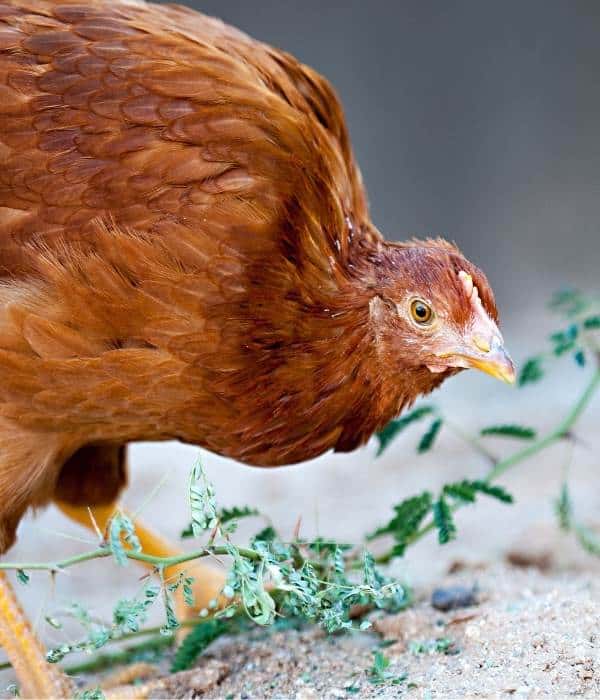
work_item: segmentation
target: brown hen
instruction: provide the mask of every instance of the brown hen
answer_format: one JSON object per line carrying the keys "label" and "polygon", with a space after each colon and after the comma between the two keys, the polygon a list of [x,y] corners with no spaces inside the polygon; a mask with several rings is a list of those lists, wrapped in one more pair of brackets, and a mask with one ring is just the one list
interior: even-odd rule
{"label": "brown hen", "polygon": [[[233,28],[185,8],[132,1],[5,0],[0,3],[0,435],[0,553],[12,544],[17,524],[27,508],[55,500],[81,521],[81,506],[105,508],[107,519],[125,481],[125,445],[130,441],[179,439],[253,465],[274,466],[309,459],[330,449],[353,450],[421,394],[429,392],[461,367],[476,367],[511,381],[514,372],[498,331],[494,299],[485,276],[452,245],[438,239],[397,244],[385,242],[370,221],[360,174],[354,160],[340,104],[328,81],[291,56],[252,39]],[[49,693],[48,677],[27,692]]]}

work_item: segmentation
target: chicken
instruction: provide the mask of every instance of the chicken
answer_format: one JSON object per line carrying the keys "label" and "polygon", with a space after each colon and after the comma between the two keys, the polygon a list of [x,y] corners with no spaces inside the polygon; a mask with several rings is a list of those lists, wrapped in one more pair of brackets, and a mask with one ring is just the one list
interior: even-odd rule
{"label": "chicken", "polygon": [[126,444],[132,441],[177,439],[256,466],[275,466],[306,460],[331,449],[346,451],[357,447],[422,394],[426,394],[462,368],[475,367],[511,382],[515,373],[499,332],[494,297],[485,275],[450,244],[440,239],[387,243],[371,222],[360,173],[354,160],[340,103],[328,82],[311,68],[223,23],[183,7],[147,4],[137,0],[0,0],[0,440],[0,554],[13,544],[16,527],[25,510],[54,501],[80,521],[84,507],[105,508],[107,519],[126,480]]}

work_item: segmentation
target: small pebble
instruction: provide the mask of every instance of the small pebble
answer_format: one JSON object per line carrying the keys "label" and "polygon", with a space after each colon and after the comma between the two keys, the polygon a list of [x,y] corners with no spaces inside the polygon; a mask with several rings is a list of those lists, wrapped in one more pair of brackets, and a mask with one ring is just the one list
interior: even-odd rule
{"label": "small pebble", "polygon": [[475,587],[453,586],[435,589],[432,594],[431,600],[431,604],[436,610],[447,611],[459,608],[473,606],[478,604]]}

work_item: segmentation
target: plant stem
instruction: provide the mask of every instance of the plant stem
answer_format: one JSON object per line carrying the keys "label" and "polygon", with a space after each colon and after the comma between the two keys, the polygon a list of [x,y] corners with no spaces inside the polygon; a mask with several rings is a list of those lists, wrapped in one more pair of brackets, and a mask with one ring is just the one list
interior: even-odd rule
{"label": "plant stem", "polygon": [[[87,561],[111,556],[112,552],[106,547],[101,547],[94,550],[56,562],[0,562],[0,570],[45,570],[55,573],[80,563]],[[227,556],[230,552],[226,546],[213,546],[170,557],[160,557],[125,549],[126,558],[155,565],[157,567],[167,568],[172,566],[208,556]],[[262,556],[253,549],[238,548],[238,552],[244,557],[253,561],[259,560]]]}
{"label": "plant stem", "polygon": [[92,660],[68,667],[64,670],[67,674],[73,676],[100,671],[121,664],[127,663],[138,654],[145,652],[158,650],[171,645],[173,642],[172,638],[166,637],[162,635],[157,636],[134,645],[129,646],[117,652],[99,654]]}
{"label": "plant stem", "polygon": [[487,475],[486,481],[493,481],[517,464],[527,459],[567,436],[593,397],[600,384],[600,368],[597,368],[584,391],[565,418],[549,435],[534,442],[498,463]]}
{"label": "plant stem", "polygon": [[[163,626],[154,626],[123,634],[116,638],[109,639],[107,644],[125,642],[142,637],[157,635],[154,639],[147,640],[110,654],[100,654],[87,662],[67,667],[64,669],[67,674],[72,675],[100,670],[116,664],[126,662],[130,655],[146,650],[174,645],[175,637],[169,637],[159,634]],[[180,621],[180,627],[196,627],[204,623],[207,619],[198,618]],[[12,668],[12,663],[3,661],[0,665],[0,672]]]}
{"label": "plant stem", "polygon": [[494,466],[498,464],[498,459],[495,454],[494,454],[485,447],[480,439],[468,433],[448,419],[444,416],[444,421],[447,427],[464,442],[469,445],[478,452]]}

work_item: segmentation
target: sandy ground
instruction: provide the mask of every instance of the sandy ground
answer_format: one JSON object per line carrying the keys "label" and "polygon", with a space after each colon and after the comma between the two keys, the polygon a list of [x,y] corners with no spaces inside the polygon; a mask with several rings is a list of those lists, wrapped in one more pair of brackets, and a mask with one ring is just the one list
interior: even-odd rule
{"label": "sandy ground", "polygon": [[[399,685],[375,685],[369,679],[368,669],[373,665],[373,652],[380,648],[380,638],[373,635],[326,637],[321,631],[291,631],[259,636],[251,642],[232,639],[216,644],[200,665],[209,668],[216,661],[223,663],[223,679],[208,690],[206,697],[290,697],[294,698],[394,697],[406,693],[415,698],[511,697],[568,696],[596,697],[600,696],[600,657],[598,651],[598,629],[600,581],[587,574],[554,574],[542,576],[533,570],[516,571],[501,564],[481,570],[468,570],[445,579],[446,583],[479,584],[481,602],[476,606],[446,613],[433,609],[427,597],[406,612],[374,621],[375,627],[391,645],[381,649],[390,660],[389,673],[407,676]],[[433,650],[433,643],[438,638],[451,645],[446,653]]]}
{"label": "sandy ground", "polygon": [[[567,445],[558,445],[505,475],[501,482],[517,497],[515,505],[508,507],[486,499],[458,513],[459,538],[442,549],[433,538],[420,542],[391,571],[412,586],[420,603],[389,625],[397,625],[398,643],[384,650],[408,681],[392,688],[373,686],[364,678],[378,640],[372,635],[324,638],[317,631],[279,632],[274,638],[220,641],[209,654],[228,668],[212,675],[223,679],[207,691],[209,697],[351,697],[345,689],[354,677],[360,682],[360,696],[410,693],[417,697],[493,696],[502,692],[520,696],[585,694],[599,696],[600,648],[595,628],[600,612],[598,562],[557,533],[551,501],[557,495],[569,453]],[[320,534],[354,541],[388,518],[392,504],[425,488],[436,489],[446,481],[483,476],[488,466],[448,430],[442,430],[436,450],[422,457],[414,452],[425,425],[409,429],[381,459],[375,459],[375,443],[349,455],[326,455],[310,463],[279,470],[253,470],[206,453],[202,457],[222,505],[251,504],[263,510],[287,538],[301,515],[304,536]],[[566,363],[541,386],[518,392],[472,372],[453,379],[433,398],[455,422],[475,429],[499,422],[519,422],[536,427],[542,434],[562,418],[582,389],[587,375]],[[54,630],[43,619],[69,602],[82,602],[94,614],[107,617],[116,598],[132,595],[139,587],[138,571],[132,566],[122,571],[108,561],[85,564],[53,582],[41,572],[18,591],[46,643],[56,645],[74,633]],[[193,448],[172,444],[135,445],[132,451],[131,487],[123,499],[132,508],[140,507],[148,520],[174,539],[187,521],[186,476],[198,452]],[[51,508],[21,524],[18,543],[6,557],[14,561],[54,559],[93,547],[91,536]],[[575,451],[569,480],[579,517],[591,524],[600,522],[600,492],[598,488],[598,396],[576,430],[585,440]],[[483,596],[472,620],[445,626],[454,614],[435,613],[427,601],[432,588],[448,581],[446,572],[457,560],[467,567],[451,579],[480,585]],[[457,655],[416,654],[404,649],[407,643],[435,639],[440,634],[456,639]],[[525,552],[526,558],[543,559],[549,568],[546,572],[508,568],[502,562],[510,549]],[[522,340],[514,354],[518,360],[525,355],[524,346],[540,346],[544,335],[521,325],[511,335]],[[495,439],[489,445],[500,454],[510,454],[515,444]],[[257,525],[248,523],[237,535],[242,542]],[[13,680],[9,672],[0,673],[0,689]]]}

